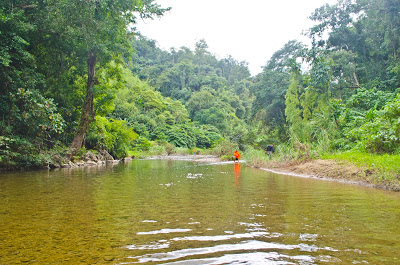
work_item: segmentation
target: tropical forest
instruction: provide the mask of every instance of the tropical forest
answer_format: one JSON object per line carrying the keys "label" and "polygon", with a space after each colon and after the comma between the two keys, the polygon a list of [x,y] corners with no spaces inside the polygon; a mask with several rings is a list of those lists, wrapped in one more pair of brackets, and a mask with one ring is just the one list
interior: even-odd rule
{"label": "tropical forest", "polygon": [[[127,158],[143,158],[156,155],[213,154],[224,160],[232,160],[234,150],[239,150],[248,164],[257,167],[278,167],[293,166],[314,161],[333,161],[341,167],[352,165],[362,169],[358,175],[375,184],[394,185],[400,181],[400,0],[338,0],[336,4],[319,6],[308,18],[314,22],[314,26],[303,31],[310,44],[292,40],[273,53],[259,74],[252,76],[246,61],[240,61],[230,56],[220,58],[210,52],[206,39],[198,40],[193,48],[183,47],[166,50],[159,48],[156,41],[141,34],[134,26],[139,19],[149,20],[162,17],[171,8],[163,8],[153,0],[86,0],[1,0],[0,8],[0,168],[5,169],[56,167],[82,160],[90,154],[94,156],[101,154],[116,160]],[[267,155],[267,148],[272,145],[274,153]]]}

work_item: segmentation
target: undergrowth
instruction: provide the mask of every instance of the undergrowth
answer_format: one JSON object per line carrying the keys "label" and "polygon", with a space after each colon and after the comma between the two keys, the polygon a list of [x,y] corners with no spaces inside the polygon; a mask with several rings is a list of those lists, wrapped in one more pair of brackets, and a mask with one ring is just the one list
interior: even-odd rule
{"label": "undergrowth", "polygon": [[378,154],[374,154],[366,153],[358,151],[346,151],[348,152],[336,153],[330,154],[322,156],[322,159],[331,159],[348,161],[358,166],[369,168],[378,171],[387,177],[392,179],[400,177],[400,155]]}

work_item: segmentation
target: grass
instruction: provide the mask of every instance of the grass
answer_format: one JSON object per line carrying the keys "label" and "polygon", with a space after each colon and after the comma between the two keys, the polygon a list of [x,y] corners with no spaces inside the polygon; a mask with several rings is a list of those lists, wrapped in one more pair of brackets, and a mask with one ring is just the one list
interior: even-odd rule
{"label": "grass", "polygon": [[[400,191],[400,155],[384,154],[373,154],[357,151],[349,151],[343,152],[333,153],[315,156],[308,156],[308,159],[329,159],[352,164],[361,169],[362,174],[359,176],[366,181],[387,189],[392,190]],[[282,146],[285,148],[279,148],[271,160],[267,157],[263,151],[257,150],[250,148],[244,154],[249,165],[257,167],[262,167],[265,163],[274,162],[290,163],[292,161],[302,161],[304,157],[297,155],[298,152],[288,147]]]}
{"label": "grass", "polygon": [[383,155],[375,154],[365,153],[357,151],[346,151],[348,152],[338,153],[323,156],[322,159],[333,159],[343,161],[349,161],[357,166],[367,168],[374,172],[375,172],[374,183],[381,183],[388,186],[396,186],[395,190],[398,190],[400,187],[400,155],[381,154]]}
{"label": "grass", "polygon": [[384,154],[382,155],[365,153],[357,151],[347,151],[349,152],[337,153],[323,156],[322,159],[329,159],[344,160],[349,161],[357,165],[372,168],[380,169],[386,171],[391,171],[400,174],[400,155],[394,155]]}
{"label": "grass", "polygon": [[244,159],[246,160],[248,165],[255,167],[261,167],[265,165],[268,160],[270,160],[270,159],[266,153],[262,150],[258,150],[251,147],[248,147],[246,151],[243,155]]}

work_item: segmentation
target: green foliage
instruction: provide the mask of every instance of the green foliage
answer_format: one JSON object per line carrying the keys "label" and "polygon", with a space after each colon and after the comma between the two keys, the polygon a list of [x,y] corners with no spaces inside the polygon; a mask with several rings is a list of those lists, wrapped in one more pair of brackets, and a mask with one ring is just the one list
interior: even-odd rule
{"label": "green foliage", "polygon": [[166,143],[165,146],[165,150],[167,154],[168,155],[172,154],[174,149],[174,145],[170,144],[171,143]]}
{"label": "green foliage", "polygon": [[167,153],[166,148],[162,145],[154,145],[149,148],[149,155],[166,155]]}
{"label": "green foliage", "polygon": [[352,131],[353,135],[355,135],[363,149],[367,150],[374,153],[392,153],[398,151],[400,148],[400,96],[396,96],[398,97],[386,105],[383,109],[375,112],[374,118],[371,119],[359,128]]}
{"label": "green foliage", "polygon": [[[189,118],[193,121],[205,125],[212,125],[218,128],[222,134],[230,134],[230,130],[238,120],[243,120],[247,118],[251,107],[249,93],[250,75],[246,63],[237,61],[230,57],[218,61],[214,56],[207,51],[207,43],[203,40],[197,42],[195,52],[183,46],[179,51],[172,50],[169,54],[155,47],[155,43],[140,36],[132,41],[134,47],[139,51],[138,56],[132,57],[132,62],[138,64],[133,69],[139,76],[144,78],[165,96],[178,100],[184,104],[189,115],[183,115],[183,119]],[[175,118],[175,123],[184,123],[181,117],[180,112],[171,113]]]}
{"label": "green foliage", "polygon": [[185,108],[181,102],[168,98],[163,97],[160,92],[154,91],[148,83],[140,80],[125,69],[124,72],[124,76],[126,87],[119,90],[116,95],[115,108],[112,114],[113,118],[126,120],[130,126],[132,126],[139,135],[152,139],[167,140],[162,136],[164,133],[160,128],[166,124],[170,125],[186,123],[188,120],[188,114]]}
{"label": "green foliage", "polygon": [[323,156],[324,159],[332,159],[349,161],[359,166],[377,170],[385,173],[393,178],[395,175],[400,176],[400,169],[398,165],[400,164],[400,155],[378,154],[372,154],[353,150],[345,152],[335,153]]}
{"label": "green foliage", "polygon": [[248,147],[243,155],[243,156],[246,161],[246,164],[258,168],[258,167],[262,167],[265,163],[265,161],[271,160],[270,159],[264,150],[256,149],[252,147]]}
{"label": "green foliage", "polygon": [[32,157],[30,154],[36,151],[33,145],[28,141],[22,138],[18,137],[9,138],[9,137],[0,136],[0,167],[13,167],[18,166],[22,164],[32,165],[32,161],[30,161]]}
{"label": "green foliage", "polygon": [[[35,88],[35,84],[42,82],[42,77],[34,72],[35,63],[35,59],[29,51],[29,35],[34,29],[34,27],[26,18],[23,11],[17,9],[13,12],[7,9],[5,3],[0,5],[0,33],[1,37],[0,48],[0,86],[1,90],[0,94],[16,90],[19,87]],[[31,84],[26,84],[27,81],[31,81]],[[38,78],[36,80],[32,78]]]}
{"label": "green foliage", "polygon": [[52,139],[63,131],[64,122],[63,119],[59,113],[57,113],[57,108],[52,99],[48,99],[42,96],[38,90],[27,90],[20,88],[14,93],[10,93],[8,102],[2,104],[6,105],[6,111],[3,113],[7,119],[2,121],[3,125],[1,130],[0,128],[0,134],[5,135],[9,133],[25,137],[41,145],[45,140],[49,144]]}
{"label": "green foliage", "polygon": [[176,125],[178,126],[173,126],[168,129],[165,133],[168,142],[178,147],[191,148],[195,147],[196,145],[196,140],[193,128],[183,125]]}
{"label": "green foliage", "polygon": [[[78,117],[88,117],[87,124],[94,121],[85,140],[86,148],[106,149],[116,157],[123,157],[130,151],[155,153],[171,153],[174,146],[183,152],[192,152],[194,148],[214,148],[215,153],[229,157],[235,145],[254,154],[272,142],[277,146],[278,157],[284,156],[301,159],[319,156],[337,150],[348,150],[353,148],[376,153],[397,153],[400,149],[399,107],[400,67],[399,61],[400,41],[399,1],[384,0],[342,1],[316,9],[310,18],[317,23],[307,32],[313,46],[308,49],[300,42],[290,41],[274,54],[258,76],[251,78],[246,62],[240,62],[231,57],[218,59],[207,50],[208,46],[205,40],[197,41],[194,51],[186,47],[164,51],[158,48],[155,42],[139,35],[133,37],[129,28],[137,18],[149,18],[162,15],[169,8],[162,8],[154,1],[83,1],[61,0],[52,2],[32,1],[27,5],[11,0],[5,0],[0,3],[0,111],[0,165],[44,165],[52,162],[59,152],[53,153],[46,149],[70,144],[78,127],[86,132]],[[300,62],[308,62],[307,66],[300,69]]]}
{"label": "green foliage", "polygon": [[382,91],[375,88],[369,89],[361,88],[356,90],[355,94],[352,95],[346,102],[346,107],[361,111],[368,111],[372,109],[382,109],[386,104],[394,99],[395,95],[394,93]]}
{"label": "green foliage", "polygon": [[121,120],[110,119],[104,118],[106,117],[96,116],[96,121],[91,124],[87,135],[86,142],[86,146],[90,149],[106,150],[115,158],[122,158],[127,156],[127,152],[132,146],[134,140],[138,137],[132,128],[128,127],[126,122]]}
{"label": "green foliage", "polygon": [[12,169],[24,167],[39,167],[58,166],[66,162],[64,158],[66,148],[62,146],[57,143],[50,151],[45,150],[41,150],[26,139],[17,136],[9,137],[0,136],[0,168],[8,168]]}
{"label": "green foliage", "polygon": [[212,153],[215,155],[222,157],[222,156],[226,156],[233,157],[234,151],[238,149],[236,145],[233,143],[227,140],[222,139],[215,143],[215,144],[212,149]]}
{"label": "green foliage", "polygon": [[144,151],[149,151],[152,146],[151,140],[150,142],[146,137],[140,136],[138,138],[133,141],[133,147],[135,150]]}
{"label": "green foliage", "polygon": [[286,93],[285,100],[285,106],[286,104],[285,113],[287,122],[291,125],[292,133],[293,133],[301,137],[302,135],[302,112],[301,108],[300,97],[302,90],[300,75],[295,69],[291,74],[289,86]]}

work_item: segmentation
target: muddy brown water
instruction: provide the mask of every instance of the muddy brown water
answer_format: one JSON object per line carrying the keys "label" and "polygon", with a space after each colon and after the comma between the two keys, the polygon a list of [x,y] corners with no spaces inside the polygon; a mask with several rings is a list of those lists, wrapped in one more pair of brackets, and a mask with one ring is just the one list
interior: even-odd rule
{"label": "muddy brown water", "polygon": [[275,174],[236,164],[201,164],[188,161],[154,160],[136,160],[126,164],[120,164],[108,167],[93,167],[47,171],[0,173],[0,264],[213,264],[400,264],[400,194],[353,185]]}

